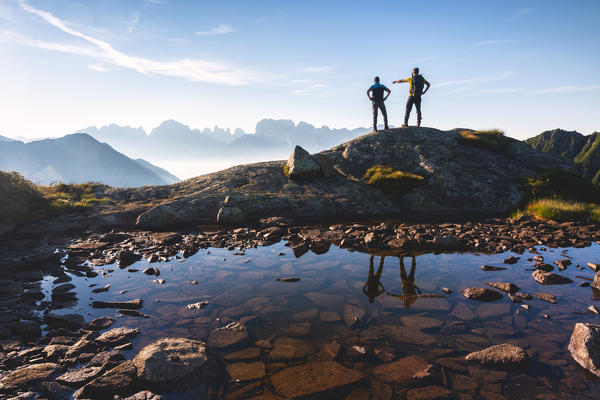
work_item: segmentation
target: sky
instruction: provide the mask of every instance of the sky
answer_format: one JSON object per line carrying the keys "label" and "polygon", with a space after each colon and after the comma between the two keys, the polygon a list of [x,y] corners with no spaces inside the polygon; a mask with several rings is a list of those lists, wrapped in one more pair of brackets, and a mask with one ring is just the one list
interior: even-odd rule
{"label": "sky", "polygon": [[600,45],[600,1],[420,1],[284,1],[88,0],[84,1],[34,0],[0,0],[0,135],[27,138],[61,136],[92,125],[100,126],[112,123],[150,129],[171,118],[197,129],[217,126],[252,132],[260,118],[288,119],[339,128],[367,127],[371,125],[371,108],[366,92],[376,74],[393,91],[387,102],[390,125],[401,126],[408,90],[407,84],[391,84],[392,80],[407,78],[415,65],[433,86],[423,98],[423,125],[444,129],[461,127],[474,129],[501,128],[510,136],[523,140],[548,129],[562,128],[587,134],[600,130]]}

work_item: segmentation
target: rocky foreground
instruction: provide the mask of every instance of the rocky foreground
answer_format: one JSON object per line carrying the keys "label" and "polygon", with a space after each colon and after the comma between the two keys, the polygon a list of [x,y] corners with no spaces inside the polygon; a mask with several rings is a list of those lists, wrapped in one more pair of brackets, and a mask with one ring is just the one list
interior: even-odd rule
{"label": "rocky foreground", "polygon": [[[75,398],[110,398],[114,395],[136,399],[158,399],[161,392],[192,390],[201,398],[223,398],[225,382],[250,381],[265,378],[265,363],[255,360],[258,354],[266,353],[275,360],[300,359],[308,354],[302,341],[292,338],[256,342],[248,354],[236,354],[225,367],[213,354],[213,350],[232,349],[250,339],[252,319],[234,320],[209,332],[206,342],[184,338],[164,338],[149,344],[128,360],[124,355],[141,331],[134,328],[110,328],[115,319],[107,316],[86,322],[83,316],[75,314],[59,315],[52,310],[78,301],[61,264],[71,273],[92,278],[111,271],[97,267],[113,264],[124,269],[145,257],[150,263],[190,257],[201,249],[212,247],[227,248],[239,256],[252,247],[269,245],[284,240],[298,258],[307,251],[326,253],[331,245],[378,254],[457,251],[523,252],[535,246],[562,247],[585,247],[597,240],[598,225],[546,222],[524,217],[519,219],[495,219],[464,223],[432,224],[379,223],[373,224],[295,225],[280,217],[263,220],[260,228],[237,228],[180,233],[168,232],[129,231],[85,234],[63,246],[52,243],[27,251],[9,240],[11,261],[18,271],[1,279],[0,326],[0,393],[7,397],[32,391],[22,398],[65,398],[75,392]],[[273,389],[281,398],[296,398],[370,380],[371,387],[382,398],[390,398],[395,388],[410,398],[450,398],[455,394],[443,386],[439,366],[413,355],[388,360],[383,349],[357,346],[345,350],[336,342],[323,347],[307,364],[289,366],[270,376]],[[463,355],[464,360],[493,368],[522,370],[530,367],[527,351],[513,344],[502,344]],[[592,373],[600,376],[600,328],[587,324],[577,324],[569,348],[574,360]],[[486,282],[485,287],[464,288],[462,295],[475,302],[495,301],[506,296],[526,310],[531,296],[555,304],[557,299],[549,293],[524,293],[512,282]],[[540,255],[530,259],[534,271],[530,276],[541,285],[573,283],[559,272],[567,268],[591,269],[597,273],[593,282],[581,282],[600,290],[600,266],[592,263],[586,266],[571,266],[568,257],[548,265]],[[370,372],[370,377],[339,362],[344,357],[359,357],[362,351],[375,352],[380,364]],[[118,309],[122,315],[144,317],[142,300],[91,302],[92,307]],[[364,316],[364,310],[347,304],[341,319],[352,329]],[[36,302],[44,298],[39,282],[46,272],[56,277],[50,301]],[[446,333],[464,330],[463,318],[469,321],[468,309],[457,307],[457,320],[443,327]],[[393,331],[404,341],[424,340],[426,336],[414,328],[408,336],[399,330]],[[246,384],[240,393],[227,393],[228,398],[238,398],[253,390],[252,384]],[[151,267],[139,272],[154,276],[160,285],[160,268]],[[188,305],[189,310],[202,309],[207,304],[201,302]],[[506,267],[482,265],[483,270],[496,271]],[[481,376],[506,376],[501,373],[480,371]],[[109,291],[108,287],[95,286],[91,293]],[[517,263],[517,257],[507,257],[504,264]],[[429,321],[418,316],[417,327]],[[43,324],[48,331],[41,337]],[[406,390],[413,385],[425,387]],[[443,298],[445,291],[435,295]]]}

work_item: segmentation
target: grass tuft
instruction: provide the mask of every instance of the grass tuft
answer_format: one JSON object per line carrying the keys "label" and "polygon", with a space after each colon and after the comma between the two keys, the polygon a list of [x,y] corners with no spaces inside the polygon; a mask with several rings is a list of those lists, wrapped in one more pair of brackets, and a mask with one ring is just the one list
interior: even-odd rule
{"label": "grass tuft", "polygon": [[600,207],[596,204],[600,204],[600,187],[580,176],[557,168],[549,168],[540,175],[535,177],[530,177],[525,181],[526,190],[521,204],[521,208],[512,214],[513,218],[517,218],[525,214],[530,214],[542,219],[549,219],[557,221],[576,220],[584,220],[600,222]]}
{"label": "grass tuft", "polygon": [[290,174],[289,176],[289,167],[287,163],[286,163],[283,168],[283,174],[287,177],[289,178]]}
{"label": "grass tuft", "polygon": [[464,145],[472,146],[492,151],[509,153],[509,145],[518,140],[511,138],[505,136],[504,131],[497,129],[490,129],[492,130],[468,131],[461,131],[460,134],[459,142]]}
{"label": "grass tuft", "polygon": [[382,191],[398,195],[406,193],[424,183],[424,179],[422,176],[406,172],[395,170],[392,167],[384,165],[374,165],[367,170],[363,177],[367,182],[369,184],[381,189]]}
{"label": "grass tuft", "polygon": [[60,183],[46,186],[36,185],[25,178],[17,172],[0,172],[0,224],[22,223],[55,216],[61,213],[71,211],[79,211],[89,209],[97,205],[112,201],[106,197],[100,197],[102,190],[105,186],[95,183],[71,184]]}
{"label": "grass tuft", "polygon": [[585,203],[567,200],[546,198],[534,200],[527,205],[526,212],[532,214],[541,219],[548,219],[556,221],[583,220],[600,222],[600,206],[592,203]]}

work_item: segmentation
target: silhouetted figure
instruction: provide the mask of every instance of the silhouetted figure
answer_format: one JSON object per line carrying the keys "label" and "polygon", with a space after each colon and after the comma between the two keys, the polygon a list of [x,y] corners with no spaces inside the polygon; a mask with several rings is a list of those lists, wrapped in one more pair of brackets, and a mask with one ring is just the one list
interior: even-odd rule
{"label": "silhouetted figure", "polygon": [[[384,120],[384,129],[389,129],[388,125],[388,121],[386,108],[384,102],[392,91],[380,83],[380,79],[377,75],[374,79],[374,83],[367,91],[367,95],[372,102],[373,122],[373,130],[377,132],[377,126],[378,110],[381,110]],[[384,92],[386,93],[384,97]]]}
{"label": "silhouetted figure", "polygon": [[412,255],[411,268],[410,272],[407,276],[403,259],[404,259],[404,256],[399,256],[400,272],[401,279],[402,283],[402,292],[400,295],[387,292],[387,294],[402,299],[403,302],[406,308],[410,308],[410,306],[414,303],[421,293],[421,290],[415,285],[414,281],[415,277],[416,262],[416,258]]}
{"label": "silhouetted figure", "polygon": [[417,114],[417,126],[420,126],[422,118],[421,109],[421,96],[429,90],[430,84],[423,76],[419,74],[419,68],[414,68],[411,78],[393,81],[392,84],[407,82],[410,84],[409,92],[409,96],[406,104],[406,108],[404,122],[402,126],[407,128],[408,124],[409,116],[411,112],[413,104],[415,105]]}
{"label": "silhouetted figure", "polygon": [[[374,273],[374,255],[370,255],[369,273],[367,282],[363,286],[362,290],[365,295],[369,297],[369,302],[372,303],[374,302],[374,298],[380,295],[385,292],[385,288],[383,286],[380,282],[382,272],[384,264],[384,256],[381,256],[380,259],[379,267],[376,273]],[[381,290],[379,289],[381,286]]]}

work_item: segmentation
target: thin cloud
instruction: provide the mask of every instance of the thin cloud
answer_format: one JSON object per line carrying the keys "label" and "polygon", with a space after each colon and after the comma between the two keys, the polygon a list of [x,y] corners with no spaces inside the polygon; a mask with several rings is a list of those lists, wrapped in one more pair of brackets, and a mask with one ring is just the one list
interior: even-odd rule
{"label": "thin cloud", "polygon": [[236,31],[236,29],[232,26],[228,24],[223,24],[206,31],[199,31],[195,32],[197,36],[198,35],[202,36],[221,35],[231,33]]}
{"label": "thin cloud", "polygon": [[520,18],[526,17],[526,16],[531,14],[533,12],[533,8],[529,7],[524,7],[522,8],[521,8],[515,12],[515,17]]}
{"label": "thin cloud", "polygon": [[328,65],[324,66],[316,66],[304,68],[302,71],[308,73],[313,73],[328,72],[333,70],[338,66],[336,65]]}
{"label": "thin cloud", "polygon": [[478,90],[472,93],[471,96],[483,95],[488,94],[505,94],[522,93],[524,90],[520,88],[498,88],[496,89],[488,89]]}
{"label": "thin cloud", "polygon": [[293,83],[302,83],[307,84],[305,83],[310,83],[313,81],[309,79],[294,79],[290,81]]}
{"label": "thin cloud", "polygon": [[587,86],[563,86],[543,89],[532,92],[534,94],[547,94],[564,93],[568,93],[583,92],[600,90],[600,85],[589,85]]}
{"label": "thin cloud", "polygon": [[106,72],[110,70],[106,68],[101,66],[90,64],[92,65],[88,65],[89,68],[96,71],[101,72]]}
{"label": "thin cloud", "polygon": [[299,95],[311,95],[318,94],[323,90],[321,89],[327,88],[327,85],[321,84],[313,84],[306,88],[295,90],[291,92],[292,94]]}
{"label": "thin cloud", "polygon": [[510,70],[494,76],[483,76],[465,79],[460,80],[446,81],[437,84],[431,85],[437,88],[447,86],[452,86],[469,84],[481,84],[494,82],[504,80],[509,78],[515,75],[515,71]]}
{"label": "thin cloud", "polygon": [[510,39],[507,39],[503,40],[488,40],[480,42],[474,44],[471,48],[472,49],[480,47],[499,45],[506,44],[520,43],[523,40]]}
{"label": "thin cloud", "polygon": [[125,27],[124,31],[128,34],[132,33],[134,30],[136,26],[140,21],[140,15],[139,11],[135,11],[125,22]]}
{"label": "thin cloud", "polygon": [[182,59],[171,61],[160,61],[128,55],[117,50],[107,42],[90,36],[69,27],[65,22],[48,12],[37,9],[21,2],[21,7],[26,11],[41,18],[51,25],[70,35],[84,40],[94,46],[91,47],[75,46],[58,43],[47,42],[29,38],[18,34],[10,33],[11,38],[26,45],[73,54],[93,57],[104,63],[131,69],[146,75],[154,74],[181,78],[196,82],[202,82],[232,85],[244,85],[252,81],[257,82],[261,81],[257,74],[246,70],[235,69],[226,64],[195,59]]}

